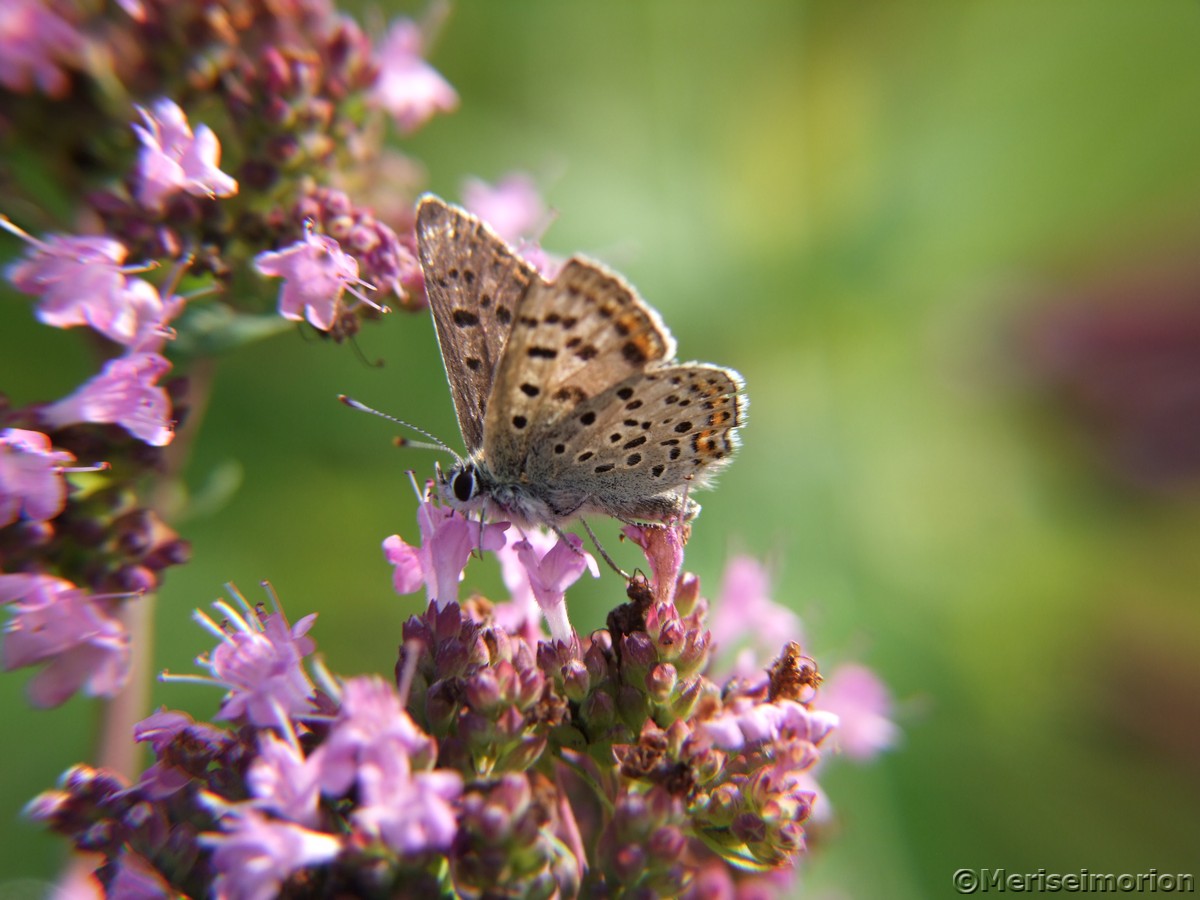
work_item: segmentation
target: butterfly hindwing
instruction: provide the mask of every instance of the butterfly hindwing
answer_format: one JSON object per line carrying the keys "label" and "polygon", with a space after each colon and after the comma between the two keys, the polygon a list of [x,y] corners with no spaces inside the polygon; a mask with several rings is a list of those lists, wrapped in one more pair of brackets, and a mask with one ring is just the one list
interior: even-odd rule
{"label": "butterfly hindwing", "polygon": [[[595,498],[601,498],[612,513],[627,519],[654,519],[665,506],[677,513],[683,486],[702,487],[730,461],[739,444],[736,429],[744,423],[746,404],[740,377],[731,370],[698,363],[654,366],[630,376],[576,406],[570,417],[562,420],[537,437],[526,465],[531,482],[571,486],[585,504],[595,505]],[[557,509],[573,503],[569,496],[548,497]]]}
{"label": "butterfly hindwing", "polygon": [[469,453],[483,447],[486,412],[498,368],[518,310],[529,288],[543,283],[538,273],[478,219],[432,196],[425,196],[418,209],[416,233],[425,284],[459,425]]}

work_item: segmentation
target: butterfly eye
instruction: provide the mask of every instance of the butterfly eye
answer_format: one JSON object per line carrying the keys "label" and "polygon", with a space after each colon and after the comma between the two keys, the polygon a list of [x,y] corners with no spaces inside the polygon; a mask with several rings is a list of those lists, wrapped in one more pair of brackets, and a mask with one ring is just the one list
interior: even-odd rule
{"label": "butterfly eye", "polygon": [[454,475],[452,483],[452,489],[455,497],[461,502],[467,502],[472,498],[475,492],[475,475],[473,467],[467,467]]}

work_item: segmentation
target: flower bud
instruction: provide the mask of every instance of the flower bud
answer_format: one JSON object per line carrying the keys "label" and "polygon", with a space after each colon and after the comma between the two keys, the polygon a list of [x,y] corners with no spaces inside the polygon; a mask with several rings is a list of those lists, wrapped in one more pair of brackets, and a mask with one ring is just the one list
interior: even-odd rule
{"label": "flower bud", "polygon": [[672,862],[679,858],[686,846],[686,839],[680,830],[675,826],[667,825],[656,829],[651,836],[647,845],[649,853],[654,859],[660,862]]}
{"label": "flower bud", "polygon": [[678,677],[674,666],[669,663],[659,663],[653,667],[646,677],[645,684],[650,696],[659,703],[664,703],[668,701],[678,682]]}
{"label": "flower bud", "polygon": [[616,722],[616,706],[612,696],[605,691],[599,690],[591,693],[583,703],[580,714],[589,732],[595,735],[607,732]]}
{"label": "flower bud", "polygon": [[590,689],[591,681],[588,669],[583,662],[574,659],[567,662],[562,669],[564,692],[569,700],[576,703],[582,702],[586,697]]}
{"label": "flower bud", "polygon": [[748,844],[762,843],[767,838],[767,827],[763,819],[753,813],[743,812],[735,817],[730,827],[733,834],[740,840]]}
{"label": "flower bud", "polygon": [[700,596],[700,580],[694,573],[684,572],[679,576],[674,597],[675,606],[681,616],[688,616],[694,611],[696,603]]}
{"label": "flower bud", "polygon": [[637,632],[621,637],[621,671],[623,679],[629,684],[642,684],[651,667],[658,662],[658,654],[654,645],[646,633]]}
{"label": "flower bud", "polygon": [[483,714],[490,713],[498,707],[504,699],[499,681],[494,672],[487,669],[481,669],[464,682],[464,690],[467,702],[476,712]]}

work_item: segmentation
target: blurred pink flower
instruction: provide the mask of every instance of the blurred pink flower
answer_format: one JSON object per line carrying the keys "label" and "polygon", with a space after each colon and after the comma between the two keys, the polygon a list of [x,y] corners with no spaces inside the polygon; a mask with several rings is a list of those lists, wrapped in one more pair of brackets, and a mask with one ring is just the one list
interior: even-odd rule
{"label": "blurred pink flower", "polygon": [[764,567],[756,560],[747,556],[735,556],[727,565],[720,592],[713,605],[709,626],[713,639],[726,654],[748,641],[748,646],[735,666],[736,673],[744,677],[762,665],[766,660],[758,658],[774,654],[782,643],[801,640],[801,626],[799,618],[793,611],[773,601],[769,596],[770,580]]}
{"label": "blurred pink flower", "polygon": [[171,404],[165,389],[156,385],[157,379],[171,368],[171,364],[158,353],[136,352],[108,361],[102,371],[79,388],[74,394],[41,409],[41,417],[46,423],[57,427],[80,422],[109,423],[119,424],[136,437],[152,446],[164,446],[172,440]]}
{"label": "blurred pink flower", "polygon": [[459,514],[451,509],[439,507],[430,501],[423,501],[417,515],[422,543],[418,548],[408,544],[396,534],[383,541],[384,557],[394,566],[393,583],[398,594],[409,594],[425,584],[428,599],[440,608],[458,601],[458,584],[471,553],[477,546],[482,550],[498,550],[505,542],[504,531],[509,527],[508,523],[491,523],[482,525]]}
{"label": "blurred pink flower", "polygon": [[343,686],[342,709],[326,740],[310,759],[323,792],[338,797],[357,784],[359,806],[353,814],[354,822],[370,836],[379,838],[400,853],[418,853],[428,849],[447,849],[458,827],[452,802],[462,791],[462,775],[449,770],[421,771],[433,765],[437,755],[436,742],[417,727],[404,708],[395,687],[376,677],[349,678]]}
{"label": "blurred pink flower", "polygon": [[26,258],[9,267],[7,276],[18,290],[41,297],[36,311],[39,319],[52,327],[67,328],[82,325],[90,326],[114,342],[136,350],[158,351],[169,334],[165,324],[180,313],[185,302],[181,297],[162,298],[155,286],[142,279],[129,279],[124,264],[128,252],[121,242],[102,236],[51,235],[44,239],[34,238],[0,216],[0,226],[23,239],[31,248]]}
{"label": "blurred pink flower", "polygon": [[57,13],[43,0],[5,0],[0,6],[0,86],[17,93],[27,93],[35,87],[49,96],[60,97],[66,94],[70,83],[64,67],[72,66],[81,60],[85,46],[84,38],[75,25]]}
{"label": "blurred pink flower", "polygon": [[815,745],[821,742],[838,724],[837,716],[827,711],[810,709],[794,701],[759,702],[743,697],[731,701],[720,714],[701,723],[701,729],[719,749],[730,751],[740,751],[747,747],[753,748],[784,737],[801,739]]}
{"label": "blurred pink flower", "polygon": [[537,239],[546,225],[547,209],[535,182],[528,174],[515,172],[502,177],[494,186],[478,178],[467,179],[461,191],[464,207],[484,221],[506,242],[514,244],[523,239]]}
{"label": "blurred pink flower", "polygon": [[30,702],[37,707],[57,707],[80,689],[90,696],[112,696],[122,687],[128,674],[129,658],[129,638],[121,623],[109,615],[85,592],[64,579],[46,575],[0,574],[0,603],[8,604],[13,617],[6,625],[2,647],[4,670],[42,664],[46,666],[29,683]]}
{"label": "blurred pink flower", "polygon": [[324,331],[330,330],[337,321],[343,292],[360,283],[358,261],[342,250],[337,241],[329,236],[308,232],[304,238],[278,251],[266,251],[255,257],[255,266],[263,275],[285,278],[279,297],[279,313],[285,318],[295,321],[307,320],[313,326]]}
{"label": "blurred pink flower", "polygon": [[565,598],[565,591],[580,578],[585,570],[591,570],[593,577],[599,577],[599,571],[593,556],[581,550],[582,542],[577,535],[568,534],[547,551],[539,553],[526,538],[518,542],[513,547],[526,571],[531,591],[545,615],[552,639],[569,643],[572,637],[572,630],[568,620]]}
{"label": "blurred pink flower", "polygon": [[154,285],[140,278],[127,279],[122,288],[89,305],[86,314],[90,325],[110,340],[136,351],[158,353],[171,333],[166,324],[181,312],[185,302],[182,297],[172,296],[164,299]]}
{"label": "blurred pink flower", "polygon": [[371,96],[371,102],[391,115],[402,133],[408,134],[416,130],[436,113],[453,111],[458,106],[458,96],[448,82],[424,60],[422,55],[424,40],[417,24],[411,20],[402,18],[393,23],[386,38],[375,55],[380,69]]}
{"label": "blurred pink flower", "polygon": [[224,833],[205,833],[200,836],[201,843],[213,849],[212,864],[218,873],[213,889],[213,896],[225,900],[269,900],[278,896],[283,883],[298,869],[331,861],[341,851],[341,840],[333,835],[312,831],[292,823],[272,820],[250,807],[244,805],[225,809],[219,823]]}
{"label": "blurred pink flower", "polygon": [[10,524],[22,516],[27,520],[42,521],[54,518],[62,511],[66,500],[66,484],[61,472],[62,467],[74,461],[74,456],[68,452],[52,450],[50,439],[40,432],[13,428],[0,430],[0,528]]}
{"label": "blurred pink flower", "polygon": [[379,838],[398,854],[410,855],[448,850],[458,829],[457,817],[453,803],[463,791],[463,777],[457,771],[447,770],[413,772],[407,755],[398,753],[382,757],[376,765],[361,768],[358,779],[359,805],[352,815],[354,823],[368,835]]}
{"label": "blurred pink flower", "polygon": [[254,797],[253,804],[306,827],[315,827],[318,823],[319,788],[318,784],[319,764],[312,758],[306,759],[293,733],[288,740],[278,737],[274,732],[265,730],[259,733],[259,751],[246,774],[247,785]]}
{"label": "blurred pink flower", "polygon": [[180,191],[203,197],[225,197],[238,193],[237,181],[219,169],[220,147],[215,133],[206,125],[198,126],[194,134],[182,109],[173,100],[162,98],[154,103],[150,110],[137,106],[145,125],[134,124],[133,128],[142,144],[136,172],[138,201],[148,209],[159,210],[167,197]]}
{"label": "blurred pink flower", "polygon": [[415,757],[422,765],[432,764],[436,756],[436,745],[432,738],[418,728],[406,711],[394,686],[377,677],[362,676],[348,679],[343,685],[340,713],[326,740],[314,754],[321,789],[332,796],[341,795],[349,789],[363,768],[381,764],[380,760],[399,754],[409,758]]}
{"label": "blurred pink flower", "polygon": [[847,664],[838,667],[827,677],[818,694],[817,706],[837,715],[840,721],[836,737],[838,745],[850,757],[860,760],[872,758],[895,744],[901,734],[899,728],[889,717],[892,712],[892,701],[887,687],[875,673],[865,666],[854,664]]}

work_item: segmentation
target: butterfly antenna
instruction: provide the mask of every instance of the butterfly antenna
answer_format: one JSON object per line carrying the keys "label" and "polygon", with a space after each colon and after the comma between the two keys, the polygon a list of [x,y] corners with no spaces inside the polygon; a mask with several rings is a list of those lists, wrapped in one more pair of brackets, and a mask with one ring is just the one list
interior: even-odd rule
{"label": "butterfly antenna", "polygon": [[397,440],[398,446],[405,446],[444,451],[454,457],[458,462],[462,462],[461,457],[451,448],[432,434],[417,426],[368,406],[343,394],[339,394],[337,399],[345,405],[356,410],[376,415],[409,429],[429,439],[430,443],[416,442],[401,438]]}

